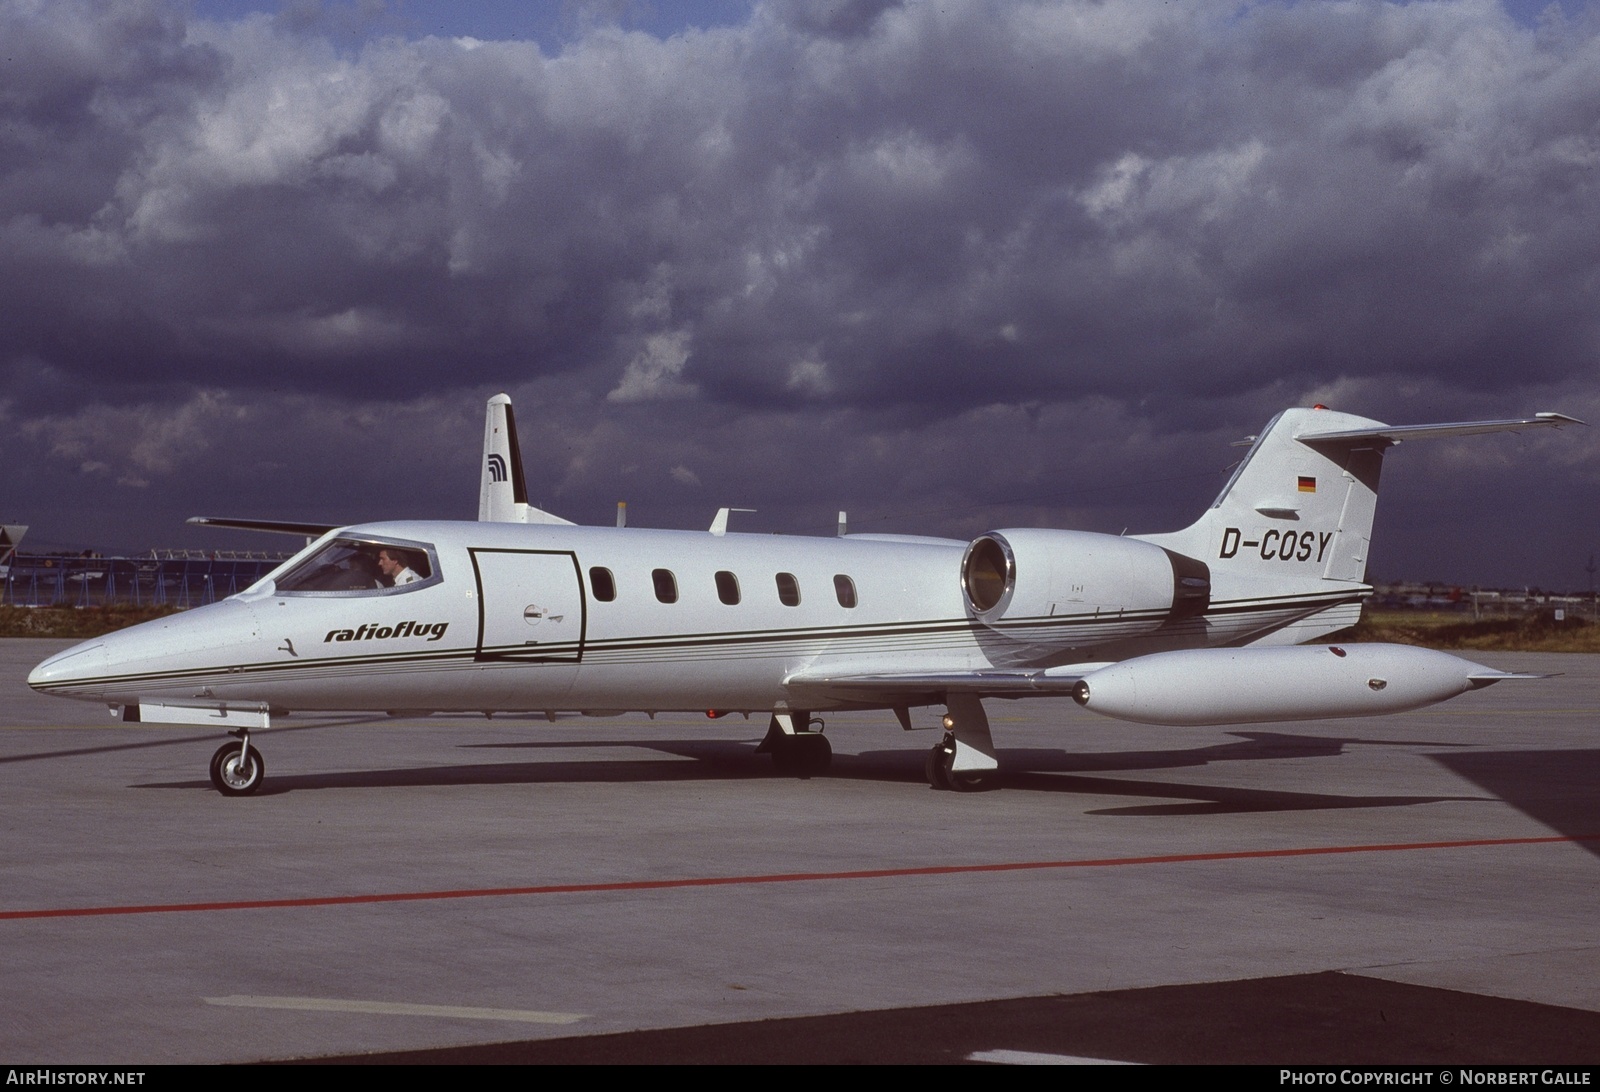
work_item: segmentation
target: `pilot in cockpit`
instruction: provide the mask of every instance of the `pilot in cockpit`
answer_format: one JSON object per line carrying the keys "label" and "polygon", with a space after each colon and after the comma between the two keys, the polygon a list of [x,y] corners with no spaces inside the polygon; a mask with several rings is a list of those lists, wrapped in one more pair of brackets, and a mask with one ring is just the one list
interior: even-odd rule
{"label": "pilot in cockpit", "polygon": [[387,586],[398,587],[417,582],[422,579],[407,563],[401,551],[392,548],[384,547],[378,551],[378,569],[382,574]]}

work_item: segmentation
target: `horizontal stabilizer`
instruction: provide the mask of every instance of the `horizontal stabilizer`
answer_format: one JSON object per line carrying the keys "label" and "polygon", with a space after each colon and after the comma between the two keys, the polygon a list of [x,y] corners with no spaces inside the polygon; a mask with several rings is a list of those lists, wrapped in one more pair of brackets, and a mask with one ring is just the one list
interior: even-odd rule
{"label": "horizontal stabilizer", "polygon": [[1363,440],[1379,440],[1394,444],[1410,439],[1428,439],[1452,436],[1466,436],[1539,427],[1559,427],[1572,424],[1582,425],[1586,422],[1558,413],[1540,412],[1529,418],[1401,426],[1382,425],[1371,429],[1364,429],[1299,433],[1294,438],[1303,443],[1335,442],[1340,443]]}
{"label": "horizontal stabilizer", "polygon": [[316,538],[342,525],[299,522],[207,517],[191,517],[185,522],[195,525],[264,532],[288,534]]}

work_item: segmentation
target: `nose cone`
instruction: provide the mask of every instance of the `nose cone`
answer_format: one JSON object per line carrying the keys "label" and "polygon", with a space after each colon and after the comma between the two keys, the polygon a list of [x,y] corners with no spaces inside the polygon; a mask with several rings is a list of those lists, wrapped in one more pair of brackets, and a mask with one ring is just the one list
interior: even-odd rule
{"label": "nose cone", "polygon": [[34,690],[44,693],[75,697],[97,697],[101,695],[108,666],[108,658],[104,640],[96,639],[69,648],[43,661],[29,674],[28,683]]}
{"label": "nose cone", "polygon": [[30,686],[42,693],[114,703],[130,703],[167,697],[193,697],[235,662],[242,649],[252,645],[257,628],[253,612],[244,604],[229,599],[104,635],[69,649],[41,663],[29,676]]}

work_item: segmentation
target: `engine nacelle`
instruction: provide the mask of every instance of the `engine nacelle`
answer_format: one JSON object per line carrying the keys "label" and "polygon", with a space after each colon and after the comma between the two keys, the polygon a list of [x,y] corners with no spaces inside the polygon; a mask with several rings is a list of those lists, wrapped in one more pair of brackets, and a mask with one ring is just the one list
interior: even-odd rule
{"label": "engine nacelle", "polygon": [[1147,633],[1176,620],[1202,613],[1209,604],[1209,574],[1205,564],[1137,539],[1075,531],[1040,529],[1011,529],[982,534],[969,545],[962,562],[963,591],[971,613],[999,632],[1034,643],[1094,643]]}
{"label": "engine nacelle", "polygon": [[1363,716],[1403,712],[1436,703],[1491,683],[1505,674],[1436,650],[1387,644],[1183,650],[1141,656],[1091,672],[1073,688],[1073,698],[1091,711],[1122,720],[1161,725],[1233,724]]}

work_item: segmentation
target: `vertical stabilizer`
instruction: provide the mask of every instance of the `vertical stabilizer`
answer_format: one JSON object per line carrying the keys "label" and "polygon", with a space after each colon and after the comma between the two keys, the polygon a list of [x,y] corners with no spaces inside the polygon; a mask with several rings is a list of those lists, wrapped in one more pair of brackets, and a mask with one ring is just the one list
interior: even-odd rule
{"label": "vertical stabilizer", "polygon": [[1386,425],[1363,418],[1319,408],[1284,410],[1259,435],[1210,510],[1188,530],[1165,536],[1143,536],[1205,562],[1215,572],[1226,571],[1295,583],[1319,579],[1358,583],[1364,579],[1374,517],[1383,451],[1393,443],[1379,433]]}
{"label": "vertical stabilizer", "polygon": [[1408,441],[1526,430],[1583,423],[1560,414],[1541,413],[1528,418],[1401,426],[1393,426],[1320,407],[1285,409],[1257,437],[1211,509],[1189,528],[1175,533],[1136,536],[1206,564],[1213,583],[1213,602],[1232,602],[1240,611],[1250,604],[1305,602],[1309,607],[1343,594],[1338,606],[1317,610],[1277,636],[1301,641],[1354,623],[1358,614],[1348,596],[1363,597],[1382,460],[1386,449]]}
{"label": "vertical stabilizer", "polygon": [[571,522],[528,505],[526,483],[511,401],[508,395],[502,393],[490,398],[487,404],[483,449],[483,460],[478,520],[485,522],[567,524]]}

